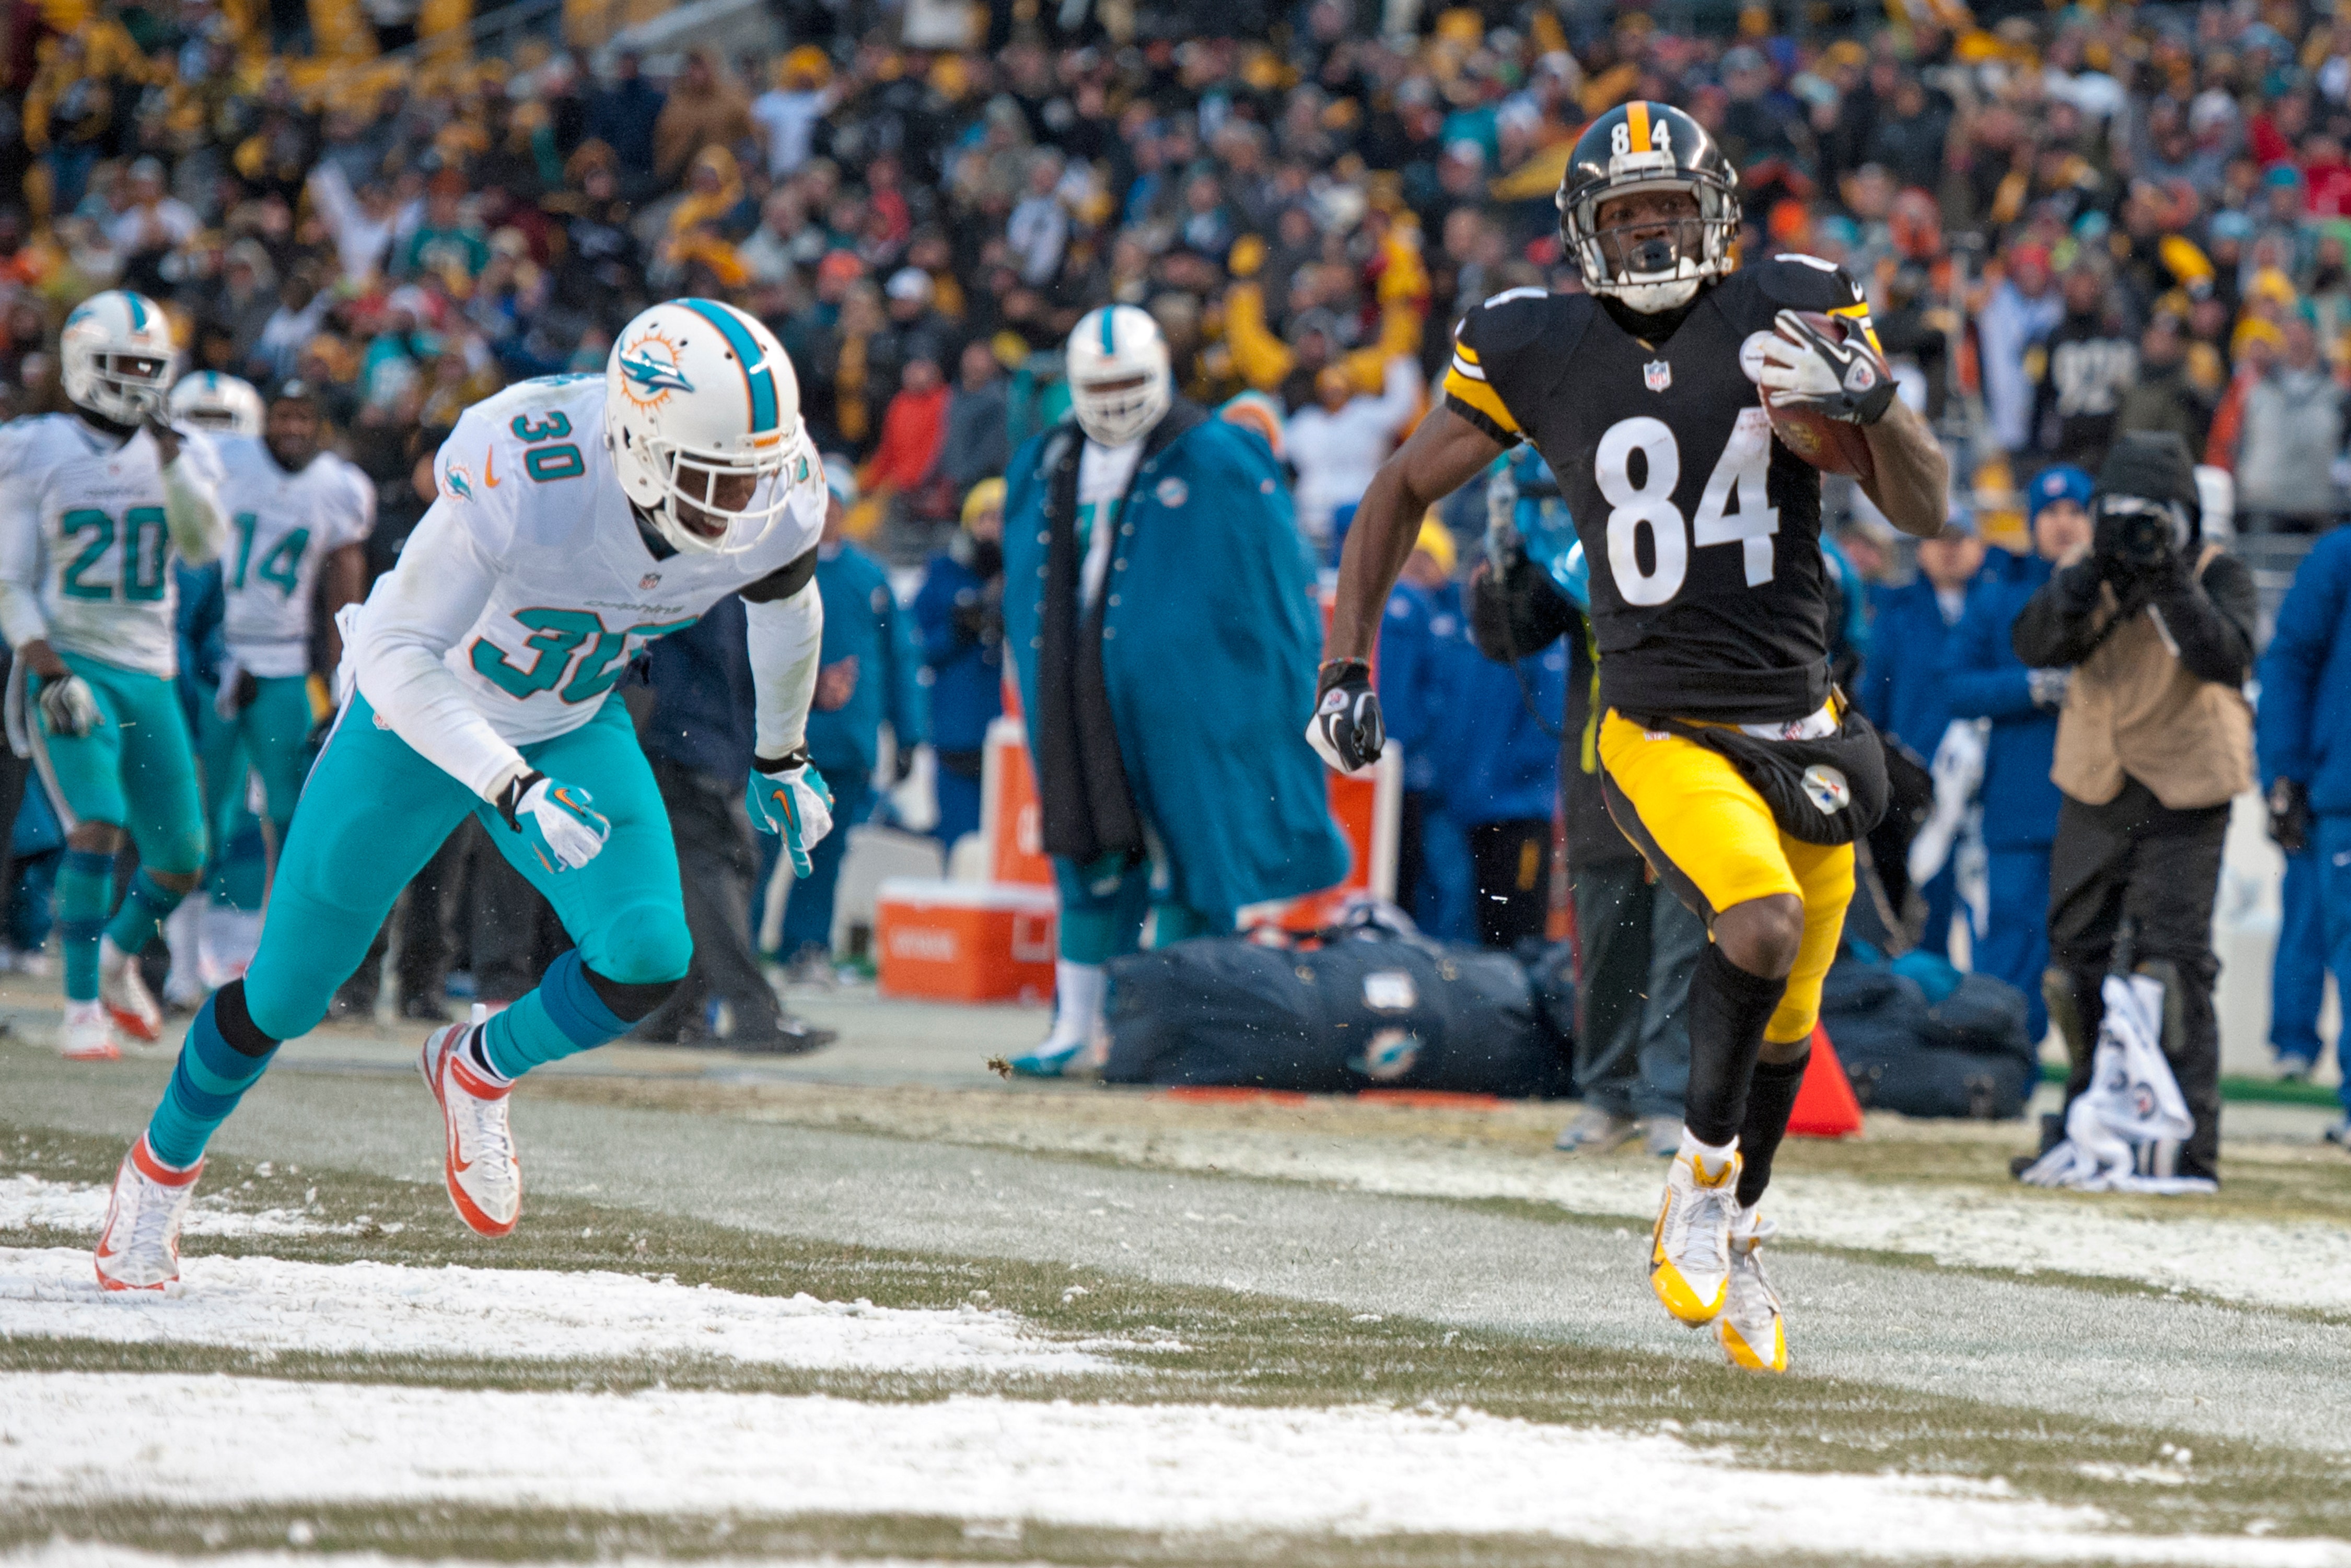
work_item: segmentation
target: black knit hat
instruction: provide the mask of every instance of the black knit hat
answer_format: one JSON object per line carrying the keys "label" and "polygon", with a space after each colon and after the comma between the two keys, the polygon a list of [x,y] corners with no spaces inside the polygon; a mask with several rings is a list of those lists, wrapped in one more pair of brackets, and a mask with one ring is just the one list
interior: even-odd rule
{"label": "black knit hat", "polygon": [[2135,432],[2119,435],[2097,474],[2098,497],[2126,497],[2183,506],[2189,519],[2191,539],[2200,535],[2200,507],[2192,457],[2183,439],[2175,433]]}

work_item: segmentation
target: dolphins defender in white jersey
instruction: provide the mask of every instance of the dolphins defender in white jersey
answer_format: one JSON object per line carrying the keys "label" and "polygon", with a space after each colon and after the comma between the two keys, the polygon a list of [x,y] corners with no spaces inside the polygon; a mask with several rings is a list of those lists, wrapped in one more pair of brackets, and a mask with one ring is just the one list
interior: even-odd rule
{"label": "dolphins defender in white jersey", "polygon": [[177,1278],[177,1233],[210,1137],[283,1041],[316,1025],[402,887],[469,811],[552,904],[578,945],[549,966],[538,988],[484,1023],[452,1025],[427,1037],[420,1065],[444,1113],[446,1186],[460,1218],[482,1235],[505,1235],[519,1216],[522,1180],[507,1115],[510,1084],[530,1068],[605,1043],[653,1011],[685,973],[691,951],[667,817],[623,706],[605,700],[638,652],[737,591],[747,603],[758,744],[747,792],[755,821],[782,836],[798,871],[831,825],[830,796],[803,744],[823,624],[812,572],[830,495],[799,420],[796,378],[781,347],[755,319],[718,302],[684,298],[646,310],[620,335],[603,377],[563,376],[521,383],[465,412],[435,460],[441,495],[362,608],[347,614],[349,694],[294,815],[253,965],[199,1010],[163,1100],[121,1166],[94,1261],[104,1287],[160,1290]]}
{"label": "dolphins defender in white jersey", "polygon": [[[208,434],[176,431],[164,419],[173,350],[162,311],[141,295],[120,290],[99,294],[71,313],[60,335],[62,383],[75,412],[24,419],[0,431],[0,628],[16,654],[7,707],[11,744],[31,757],[68,829],[68,851],[56,884],[67,1003],[60,1049],[75,1060],[114,1060],[117,1027],[142,1041],[160,1038],[161,1013],[132,962],[195,881],[206,856],[205,828],[191,737],[173,686],[177,665],[173,557],[205,562],[220,547],[219,459]],[[127,831],[141,863],[120,910],[113,910],[113,864]]]}
{"label": "dolphins defender in white jersey", "polygon": [[[225,655],[212,700],[198,708],[197,736],[214,843],[224,845],[246,809],[247,768],[259,782],[271,847],[282,846],[302,784],[308,740],[341,651],[335,613],[363,597],[366,587],[365,541],[373,526],[376,488],[354,465],[321,447],[324,416],[308,385],[296,381],[275,389],[266,401],[260,439],[223,439],[221,505],[230,526],[222,560]],[[253,952],[259,927],[258,888],[236,887],[209,913],[204,947],[221,978],[241,971]],[[320,667],[313,680],[313,648],[320,653]]]}

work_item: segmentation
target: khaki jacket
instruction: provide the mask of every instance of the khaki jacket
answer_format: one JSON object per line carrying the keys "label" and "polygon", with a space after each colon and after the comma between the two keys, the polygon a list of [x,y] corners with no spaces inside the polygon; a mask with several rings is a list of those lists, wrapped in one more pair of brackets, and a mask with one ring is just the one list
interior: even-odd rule
{"label": "khaki jacket", "polygon": [[[2114,630],[2076,668],[2061,713],[2052,779],[2066,795],[2089,805],[2102,805],[2120,795],[2126,776],[2145,783],[2167,809],[2187,810],[2220,805],[2253,786],[2252,712],[2240,689],[2200,679],[2180,664],[2154,614],[2142,611]],[[2109,625],[2119,605],[2112,586],[2101,587],[2100,627]],[[2220,550],[2207,544],[2196,565],[2199,573]]]}

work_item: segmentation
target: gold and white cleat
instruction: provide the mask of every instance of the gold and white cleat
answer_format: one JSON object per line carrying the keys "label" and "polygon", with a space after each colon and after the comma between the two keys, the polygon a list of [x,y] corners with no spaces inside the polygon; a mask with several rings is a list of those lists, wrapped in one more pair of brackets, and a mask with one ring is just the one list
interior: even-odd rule
{"label": "gold and white cleat", "polygon": [[1753,1209],[1740,1210],[1730,1239],[1730,1269],[1725,1303],[1714,1324],[1718,1339],[1732,1364],[1750,1370],[1782,1373],[1788,1367],[1782,1305],[1761,1264],[1760,1249],[1776,1235],[1776,1227]]}
{"label": "gold and white cleat", "polygon": [[1654,1291],[1671,1315],[1687,1326],[1701,1326],[1714,1320],[1723,1308],[1730,1271],[1729,1238],[1738,1209],[1736,1190],[1742,1163],[1735,1148],[1720,1161],[1708,1161],[1687,1134],[1672,1163],[1653,1235],[1648,1277]]}

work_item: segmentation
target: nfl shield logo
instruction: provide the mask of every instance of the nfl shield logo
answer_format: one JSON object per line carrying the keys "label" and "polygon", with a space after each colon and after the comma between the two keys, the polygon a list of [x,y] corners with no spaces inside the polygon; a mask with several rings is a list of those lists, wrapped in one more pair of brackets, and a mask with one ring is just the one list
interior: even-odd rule
{"label": "nfl shield logo", "polygon": [[640,591],[649,591],[659,585],[662,576],[658,573],[648,573],[640,579]]}
{"label": "nfl shield logo", "polygon": [[1648,390],[1654,392],[1662,392],[1670,387],[1672,377],[1672,369],[1670,363],[1661,360],[1648,362],[1644,368],[1645,382]]}

